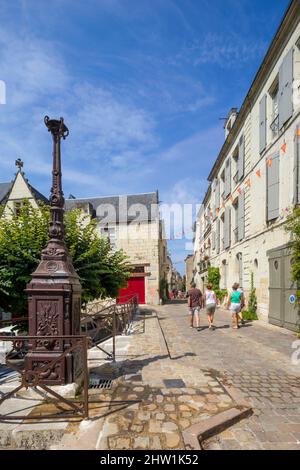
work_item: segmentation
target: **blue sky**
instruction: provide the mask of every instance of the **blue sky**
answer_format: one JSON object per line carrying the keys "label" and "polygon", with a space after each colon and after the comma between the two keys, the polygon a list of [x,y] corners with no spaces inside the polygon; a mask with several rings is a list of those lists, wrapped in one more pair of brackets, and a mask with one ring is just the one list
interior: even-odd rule
{"label": "blue sky", "polygon": [[[65,195],[73,194],[78,197],[147,192],[158,189],[163,203],[200,203],[206,188],[208,172],[224,140],[221,117],[225,117],[230,108],[240,106],[290,0],[125,0],[13,0],[0,0],[0,79],[6,82],[7,104],[0,106],[0,181],[10,181],[15,173],[14,161],[18,156],[24,160],[26,174],[32,184],[47,196],[51,185],[51,142],[43,122],[44,114],[54,117],[63,116],[70,129],[70,136],[63,145],[63,171]],[[184,239],[169,242],[173,261],[182,272],[186,253]]]}

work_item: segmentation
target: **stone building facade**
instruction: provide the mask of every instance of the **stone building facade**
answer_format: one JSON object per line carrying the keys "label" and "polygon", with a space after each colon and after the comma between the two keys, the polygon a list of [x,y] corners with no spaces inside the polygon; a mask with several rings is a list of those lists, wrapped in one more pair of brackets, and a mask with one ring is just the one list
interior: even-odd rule
{"label": "stone building facade", "polygon": [[[164,235],[163,224],[159,214],[158,192],[144,194],[80,199],[73,198],[66,199],[65,206],[66,210],[77,208],[81,209],[83,213],[97,219],[99,234],[109,238],[113,249],[122,249],[129,258],[132,268],[132,277],[129,281],[128,288],[120,292],[120,297],[128,298],[131,293],[138,293],[140,297],[140,303],[147,303],[156,305],[160,303],[160,281],[168,277],[167,241]],[[12,212],[16,213],[26,199],[37,209],[39,201],[48,204],[48,199],[30,185],[20,165],[13,181],[6,183],[0,183],[0,204],[3,209],[3,216],[9,216]]]}
{"label": "stone building facade", "polygon": [[[221,287],[230,289],[234,281],[238,281],[247,294],[250,288],[251,272],[253,274],[258,304],[258,313],[261,318],[291,329],[299,329],[299,317],[292,299],[293,288],[290,278],[289,236],[284,227],[288,215],[300,200],[300,1],[292,1],[287,10],[239,111],[235,107],[229,112],[225,125],[225,141],[208,177],[209,186],[195,224],[195,256],[194,267],[199,285],[205,281],[208,265],[219,266],[221,274]],[[277,250],[278,259],[274,261],[272,251]]]}
{"label": "stone building facade", "polygon": [[186,284],[186,289],[188,290],[190,287],[194,279],[194,256],[190,254],[185,259],[185,266]]}
{"label": "stone building facade", "polygon": [[85,213],[97,219],[97,226],[100,234],[109,238],[113,249],[122,249],[129,258],[132,268],[132,276],[129,281],[128,288],[122,291],[120,295],[125,297],[133,293],[139,293],[140,303],[159,305],[160,301],[160,280],[167,277],[166,270],[167,245],[163,233],[163,226],[159,215],[158,192],[141,194],[81,199],[67,199],[65,203],[66,211],[75,208],[79,208]]}

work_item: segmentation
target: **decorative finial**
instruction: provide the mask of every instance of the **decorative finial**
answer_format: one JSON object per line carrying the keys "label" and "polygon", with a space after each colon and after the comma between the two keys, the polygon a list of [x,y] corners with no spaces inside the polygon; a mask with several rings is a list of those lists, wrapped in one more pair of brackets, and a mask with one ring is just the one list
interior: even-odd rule
{"label": "decorative finial", "polygon": [[20,159],[22,158],[18,158],[15,162],[15,166],[18,167],[18,168],[21,173],[21,170],[24,164],[22,160]]}

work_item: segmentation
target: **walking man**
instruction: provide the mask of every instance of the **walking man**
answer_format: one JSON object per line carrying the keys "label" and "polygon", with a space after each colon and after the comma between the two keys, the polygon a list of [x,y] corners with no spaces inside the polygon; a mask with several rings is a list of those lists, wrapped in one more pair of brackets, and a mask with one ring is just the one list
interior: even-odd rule
{"label": "walking man", "polygon": [[198,331],[200,331],[200,311],[203,302],[202,293],[197,287],[196,289],[196,285],[193,281],[193,283],[191,283],[191,288],[188,293],[188,303],[190,310],[191,317],[190,328],[194,328],[194,317],[195,319],[195,327],[196,325]]}

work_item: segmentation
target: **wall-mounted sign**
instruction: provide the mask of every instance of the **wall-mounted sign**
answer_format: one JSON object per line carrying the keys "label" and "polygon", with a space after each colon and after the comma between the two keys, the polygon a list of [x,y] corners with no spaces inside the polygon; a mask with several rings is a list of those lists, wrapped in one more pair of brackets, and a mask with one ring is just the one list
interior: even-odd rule
{"label": "wall-mounted sign", "polygon": [[289,301],[291,304],[295,304],[296,298],[294,294],[293,294],[289,296]]}

